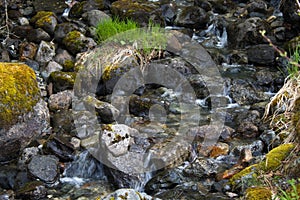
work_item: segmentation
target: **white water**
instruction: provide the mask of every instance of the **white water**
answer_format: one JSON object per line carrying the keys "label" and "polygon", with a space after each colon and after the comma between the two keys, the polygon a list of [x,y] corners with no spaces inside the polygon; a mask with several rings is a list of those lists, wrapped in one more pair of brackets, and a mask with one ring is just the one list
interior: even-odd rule
{"label": "white water", "polygon": [[218,15],[216,14],[212,16],[212,18],[211,23],[206,30],[202,31],[201,32],[196,34],[194,32],[192,39],[197,41],[203,45],[207,47],[216,48],[223,48],[227,46],[228,42],[228,37],[227,33],[226,28],[225,26],[219,27],[222,22],[219,22]]}

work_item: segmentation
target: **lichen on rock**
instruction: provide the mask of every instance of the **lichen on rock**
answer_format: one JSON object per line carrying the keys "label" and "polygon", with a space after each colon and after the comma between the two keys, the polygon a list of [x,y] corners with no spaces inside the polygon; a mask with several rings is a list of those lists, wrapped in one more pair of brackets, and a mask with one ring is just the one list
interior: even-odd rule
{"label": "lichen on rock", "polygon": [[19,116],[27,112],[31,111],[38,101],[40,97],[40,94],[34,71],[28,66],[24,64],[18,63],[0,63],[0,127],[7,127],[17,122]]}
{"label": "lichen on rock", "polygon": [[271,200],[272,198],[272,194],[271,190],[265,187],[251,187],[246,190],[246,200]]}

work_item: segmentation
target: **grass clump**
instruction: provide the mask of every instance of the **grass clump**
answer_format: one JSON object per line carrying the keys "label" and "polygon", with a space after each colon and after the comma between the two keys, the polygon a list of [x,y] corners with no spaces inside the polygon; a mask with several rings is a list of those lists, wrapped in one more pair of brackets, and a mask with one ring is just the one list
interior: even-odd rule
{"label": "grass clump", "polygon": [[[292,180],[288,180],[287,182],[290,186],[291,187],[290,190],[286,190],[286,191],[280,188],[279,189],[279,193],[277,195],[277,199],[284,200],[299,200],[300,198],[300,189],[298,185],[296,183],[298,182],[294,179],[290,179]],[[300,181],[300,179],[297,180]]]}
{"label": "grass clump", "polygon": [[119,33],[124,32],[129,30],[138,28],[138,27],[137,23],[133,21],[128,19],[124,21],[117,18],[113,19],[109,18],[110,19],[101,20],[97,26],[96,32],[98,39],[98,43],[100,43],[106,40]]}

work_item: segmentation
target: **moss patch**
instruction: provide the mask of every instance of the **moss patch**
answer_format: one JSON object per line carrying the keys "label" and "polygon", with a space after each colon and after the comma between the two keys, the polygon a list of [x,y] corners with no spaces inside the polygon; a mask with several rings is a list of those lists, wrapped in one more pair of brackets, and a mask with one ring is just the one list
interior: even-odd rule
{"label": "moss patch", "polygon": [[270,190],[270,189],[263,187],[255,187],[251,188],[248,188],[246,191],[246,200],[271,200],[272,198],[272,194]]}
{"label": "moss patch", "polygon": [[55,17],[55,14],[52,12],[41,11],[37,13],[30,21],[32,23],[36,25],[37,27],[42,28],[46,23],[50,24],[52,20],[51,21],[51,17]]}
{"label": "moss patch", "polygon": [[230,180],[230,184],[235,187],[238,183],[240,183],[243,178],[243,177],[248,176],[250,176],[254,178],[257,176],[257,170],[258,166],[259,165],[256,164],[252,165],[244,169],[233,176]]}
{"label": "moss patch", "polygon": [[40,96],[40,94],[36,79],[35,73],[31,68],[24,64],[18,63],[0,63],[0,128],[3,127],[9,126],[17,122],[18,116],[22,115],[29,111],[31,111],[36,104]]}
{"label": "moss patch", "polygon": [[86,49],[86,45],[83,39],[84,35],[82,34],[78,31],[74,30],[74,31],[69,32],[63,40],[63,43],[71,53],[75,54],[81,52],[85,51]]}
{"label": "moss patch", "polygon": [[291,151],[295,146],[296,145],[289,143],[291,144],[283,144],[273,149],[266,155],[266,159],[260,163],[259,164],[260,168],[265,171],[267,171],[274,170],[280,166],[282,161],[288,156]]}

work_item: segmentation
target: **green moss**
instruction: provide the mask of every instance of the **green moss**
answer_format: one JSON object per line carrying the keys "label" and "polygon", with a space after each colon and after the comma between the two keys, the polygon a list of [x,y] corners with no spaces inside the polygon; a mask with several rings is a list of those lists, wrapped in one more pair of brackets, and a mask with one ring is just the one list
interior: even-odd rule
{"label": "green moss", "polygon": [[75,63],[71,60],[66,60],[63,65],[63,70],[67,72],[71,72],[75,70],[74,69]]}
{"label": "green moss", "polygon": [[266,155],[266,159],[263,161],[259,163],[260,168],[265,171],[267,171],[274,170],[280,166],[282,161],[286,158],[294,147],[295,147],[294,144],[283,144],[273,149]]}
{"label": "green moss", "polygon": [[43,26],[47,23],[50,24],[52,20],[51,21],[51,17],[55,17],[54,13],[52,12],[41,11],[37,13],[30,21],[30,22],[34,24],[38,27],[40,28],[45,27]]}
{"label": "green moss", "polygon": [[38,87],[35,74],[33,70],[25,64],[17,63],[0,63],[0,127],[5,127],[11,125],[17,121],[17,117],[29,111],[31,111],[36,104],[40,96],[39,88]]}
{"label": "green moss", "polygon": [[69,89],[73,89],[74,81],[75,83],[76,73],[74,72],[67,72],[55,71],[50,74],[49,81],[53,83],[53,86],[54,92],[57,92]]}
{"label": "green moss", "polygon": [[233,176],[232,177],[230,180],[230,184],[235,187],[237,183],[241,182],[242,178],[246,176],[251,175],[251,177],[256,178],[257,174],[256,175],[258,166],[259,165],[255,164],[253,165],[252,165],[244,169]]}
{"label": "green moss", "polygon": [[111,79],[113,75],[114,74],[119,73],[117,74],[121,74],[121,67],[118,65],[108,65],[110,66],[106,66],[102,75],[102,79],[103,81],[107,81]]}
{"label": "green moss", "polygon": [[252,188],[248,188],[246,191],[246,200],[271,200],[272,198],[272,193],[270,189],[263,187],[254,187]]}
{"label": "green moss", "polygon": [[80,17],[83,13],[84,12],[83,9],[84,5],[88,2],[84,1],[81,1],[83,2],[78,2],[74,5],[70,11],[70,16],[73,17]]}

